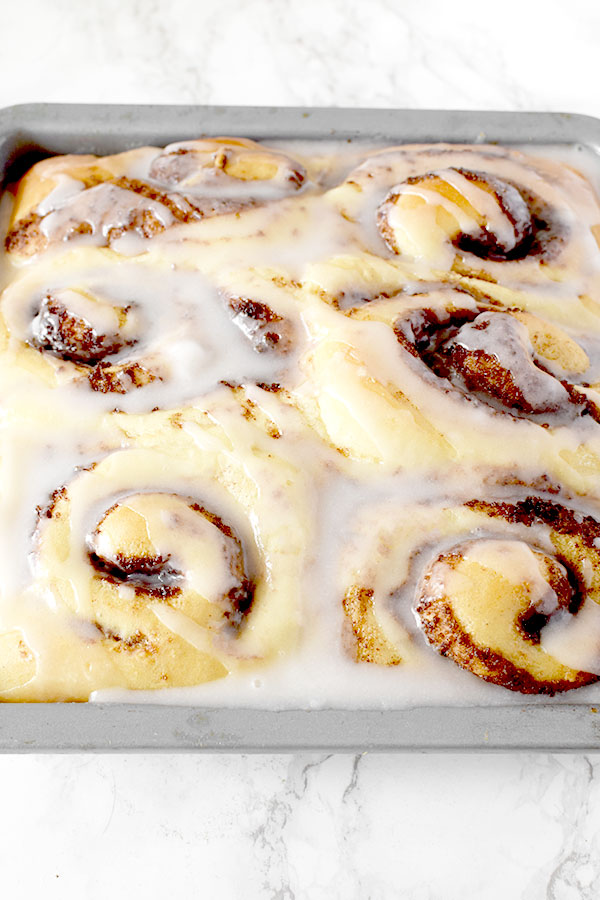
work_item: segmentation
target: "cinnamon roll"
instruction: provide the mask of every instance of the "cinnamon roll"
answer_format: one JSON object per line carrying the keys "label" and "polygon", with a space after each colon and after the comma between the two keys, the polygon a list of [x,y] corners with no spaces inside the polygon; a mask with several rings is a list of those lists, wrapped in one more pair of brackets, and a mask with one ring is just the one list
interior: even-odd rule
{"label": "cinnamon roll", "polygon": [[[66,604],[79,619],[88,622],[96,634],[89,640],[107,653],[115,671],[115,683],[140,689],[196,683],[227,674],[216,653],[209,653],[209,640],[202,650],[163,623],[170,613],[210,634],[230,623],[237,628],[251,608],[255,586],[247,575],[241,544],[234,532],[219,517],[193,499],[172,493],[142,493],[126,495],[102,511],[99,521],[92,523],[85,540],[87,580],[77,584],[77,561],[67,532],[74,515],[69,490],[57,491],[39,523],[37,547],[39,575],[44,578],[53,597]],[[67,550],[67,570],[60,565],[57,544]]]}
{"label": "cinnamon roll", "polygon": [[394,324],[394,331],[399,342],[411,355],[420,360],[437,376],[468,397],[476,398],[494,409],[543,423],[559,420],[568,421],[588,414],[597,422],[600,411],[569,379],[580,378],[590,369],[590,360],[581,346],[559,329],[530,314],[515,310],[479,307],[473,308],[445,310],[423,308],[398,318]]}
{"label": "cinnamon roll", "polygon": [[575,171],[546,159],[538,159],[502,147],[443,145],[410,145],[388,149],[372,156],[351,173],[337,195],[342,210],[365,227],[365,237],[374,250],[377,246],[373,226],[388,251],[416,267],[415,271],[476,277],[487,281],[513,284],[559,282],[572,278],[578,285],[597,268],[589,263],[599,255],[595,237],[600,219],[600,208],[589,183]]}
{"label": "cinnamon roll", "polygon": [[[205,407],[151,415],[122,415],[120,447],[107,430],[104,438],[115,446],[96,461],[74,471],[71,479],[56,488],[45,503],[40,503],[31,551],[34,579],[27,602],[35,606],[35,621],[30,620],[26,606],[12,613],[21,617],[26,637],[13,633],[10,655],[20,657],[5,679],[0,668],[0,692],[5,699],[87,699],[90,692],[103,688],[155,689],[200,684],[288,653],[298,640],[299,590],[306,545],[306,513],[301,474],[275,452],[260,428],[246,418],[226,393]],[[67,661],[67,671],[57,674],[60,656]],[[41,633],[34,621],[50,623]],[[18,673],[26,668],[27,680]]]}
{"label": "cinnamon roll", "polygon": [[[592,684],[600,676],[600,582],[598,578],[600,525],[596,519],[554,499],[530,495],[519,501],[471,501],[461,504],[428,504],[378,508],[361,522],[362,548],[352,545],[354,560],[342,604],[354,630],[356,658],[381,665],[415,664],[428,646],[470,673],[504,688],[526,694],[553,694]],[[374,653],[371,623],[375,621],[378,629]],[[366,599],[361,608],[355,603],[357,595]],[[577,622],[585,623],[587,635],[583,636]]]}
{"label": "cinnamon roll", "polygon": [[[3,372],[13,384],[15,370],[33,374],[50,387],[72,384],[79,389],[118,398],[119,406],[167,407],[215,389],[221,381],[240,383],[282,382],[293,365],[302,343],[301,331],[292,321],[299,318],[288,301],[284,309],[277,295],[260,285],[256,301],[252,296],[253,283],[239,278],[235,285],[249,297],[225,291],[197,270],[174,270],[159,258],[122,261],[116,268],[113,260],[94,248],[81,248],[20,273],[3,292],[0,308],[4,351],[0,358],[0,380]],[[123,396],[140,393],[139,399]]]}
{"label": "cinnamon roll", "polygon": [[228,138],[173,143],[162,151],[151,147],[128,151],[111,157],[65,156],[45,160],[35,165],[19,184],[13,213],[6,240],[6,250],[14,259],[27,258],[64,243],[79,240],[99,246],[124,247],[120,239],[128,235],[145,242],[174,226],[194,222],[207,217],[233,213],[278,199],[299,190],[305,183],[306,173],[302,164],[281,153],[251,141]]}
{"label": "cinnamon roll", "polygon": [[450,472],[454,467],[495,465],[530,482],[534,470],[543,471],[551,482],[569,485],[574,491],[595,493],[600,461],[599,402],[595,375],[599,359],[595,339],[581,333],[571,335],[556,325],[524,311],[482,303],[463,290],[445,288],[419,293],[403,293],[367,302],[340,313],[321,304],[305,315],[320,338],[303,360],[305,378],[295,395],[313,427],[348,459],[382,464],[390,470],[426,469]]}

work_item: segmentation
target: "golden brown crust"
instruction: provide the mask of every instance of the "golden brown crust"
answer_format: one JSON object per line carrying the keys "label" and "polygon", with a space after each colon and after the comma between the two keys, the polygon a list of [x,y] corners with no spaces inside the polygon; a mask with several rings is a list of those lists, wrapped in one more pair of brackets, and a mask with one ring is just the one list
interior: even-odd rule
{"label": "golden brown crust", "polygon": [[367,588],[354,586],[348,590],[343,599],[343,608],[351,627],[353,638],[355,657],[358,662],[365,662],[388,666],[395,666],[402,663],[402,658],[377,621],[373,605],[374,590]]}
{"label": "golden brown crust", "polygon": [[598,676],[583,672],[574,673],[573,677],[549,681],[538,680],[526,669],[515,665],[500,654],[487,647],[479,646],[462,627],[454,615],[451,603],[448,598],[431,596],[428,592],[428,577],[426,577],[422,592],[415,607],[427,640],[438,653],[453,660],[457,665],[471,672],[484,680],[519,693],[552,696],[558,693],[581,687],[598,681]]}

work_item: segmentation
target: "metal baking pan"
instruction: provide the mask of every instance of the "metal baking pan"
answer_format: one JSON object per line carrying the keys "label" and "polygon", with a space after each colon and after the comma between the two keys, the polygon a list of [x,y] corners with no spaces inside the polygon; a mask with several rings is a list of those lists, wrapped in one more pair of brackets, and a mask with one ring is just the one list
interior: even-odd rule
{"label": "metal baking pan", "polygon": [[[342,709],[298,710],[222,709],[145,704],[45,703],[0,704],[0,751],[223,751],[262,752],[304,750],[358,751],[425,750],[530,750],[567,751],[600,749],[600,711],[588,703],[531,702],[524,699],[522,704],[498,707],[416,707],[402,710]],[[265,141],[280,139],[365,139],[372,143],[439,142],[581,145],[600,155],[600,119],[570,114],[460,111],[345,109],[31,104],[0,109],[0,168],[3,183],[18,177],[38,159],[54,154],[75,153],[109,154],[146,144],[158,145],[208,135],[232,134]]]}

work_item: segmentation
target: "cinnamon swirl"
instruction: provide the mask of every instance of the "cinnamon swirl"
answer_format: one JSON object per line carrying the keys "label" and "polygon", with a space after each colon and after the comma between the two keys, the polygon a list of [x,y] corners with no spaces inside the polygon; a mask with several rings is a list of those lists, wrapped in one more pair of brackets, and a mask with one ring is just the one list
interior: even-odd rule
{"label": "cinnamon swirl", "polygon": [[13,387],[15,371],[33,375],[49,388],[72,385],[81,393],[90,391],[118,399],[119,406],[134,409],[171,406],[214,389],[221,381],[258,383],[284,380],[303,343],[301,329],[293,322],[299,318],[288,302],[282,303],[275,287],[260,286],[257,300],[252,299],[255,286],[248,278],[236,280],[235,285],[249,296],[233,294],[229,280],[227,289],[197,271],[183,269],[175,271],[161,258],[128,259],[118,265],[100,249],[82,248],[19,273],[4,291],[0,311],[4,352],[0,357],[0,381],[5,376]]}

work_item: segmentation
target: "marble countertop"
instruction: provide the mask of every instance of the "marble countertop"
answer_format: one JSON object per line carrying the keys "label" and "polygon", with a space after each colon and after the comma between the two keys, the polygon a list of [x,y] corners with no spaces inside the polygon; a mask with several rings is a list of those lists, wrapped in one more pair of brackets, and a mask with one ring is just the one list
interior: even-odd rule
{"label": "marble countertop", "polygon": [[[0,870],[0,887],[5,897],[32,898],[177,897],[376,900],[471,900],[596,900],[600,895],[600,755],[501,754],[449,755],[112,755],[81,754],[70,756],[38,755],[0,757],[0,787],[4,823]],[[586,0],[485,4],[471,0],[457,5],[435,0],[306,0],[301,4],[283,0],[90,0],[22,0],[3,9],[3,78],[0,83],[0,105],[32,101],[140,102],[561,110],[600,116],[596,58],[600,8]]]}
{"label": "marble countertop", "polygon": [[18,898],[161,897],[202,898],[262,898],[326,900],[439,900],[539,900],[595,900],[600,894],[599,841],[600,759],[571,755],[398,755],[369,756],[213,756],[171,755],[4,757],[0,762],[0,780],[6,825],[3,833],[0,881],[4,896]]}

